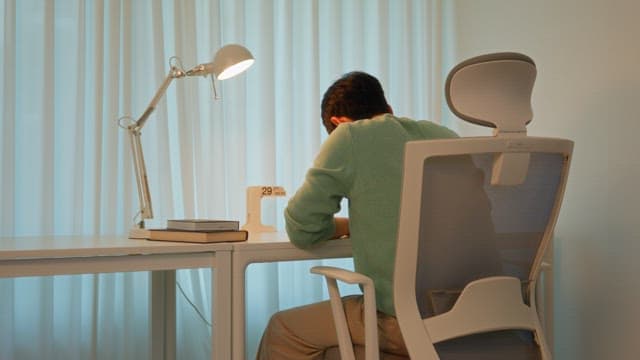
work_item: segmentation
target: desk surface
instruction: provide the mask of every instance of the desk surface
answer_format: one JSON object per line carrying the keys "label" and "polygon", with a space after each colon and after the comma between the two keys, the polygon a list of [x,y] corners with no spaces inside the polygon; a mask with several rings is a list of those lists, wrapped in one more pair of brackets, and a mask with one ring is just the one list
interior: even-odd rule
{"label": "desk surface", "polygon": [[308,250],[297,249],[289,240],[287,234],[281,230],[277,232],[266,232],[250,233],[247,241],[226,243],[196,243],[142,240],[138,239],[129,239],[123,236],[41,236],[19,237],[0,237],[0,259],[18,259],[52,257],[75,257],[108,255],[109,256],[140,254],[184,253],[197,252],[233,250],[247,251],[268,250],[294,250],[314,252],[325,248],[350,247],[350,242],[340,240],[336,241],[330,240]]}
{"label": "desk surface", "polygon": [[[235,249],[249,250],[270,249],[297,249],[289,240],[287,233],[284,231],[278,231],[276,232],[250,232],[249,235],[248,240],[243,242],[236,242],[232,244]],[[339,239],[335,240],[328,240],[321,243],[314,247],[310,248],[312,250],[320,249],[326,246],[350,246],[348,239]]]}
{"label": "desk surface", "polygon": [[232,250],[232,243],[196,243],[153,241],[130,239],[122,236],[40,236],[38,237],[0,237],[0,260],[14,259],[80,257],[129,255],[146,254],[169,254]]}

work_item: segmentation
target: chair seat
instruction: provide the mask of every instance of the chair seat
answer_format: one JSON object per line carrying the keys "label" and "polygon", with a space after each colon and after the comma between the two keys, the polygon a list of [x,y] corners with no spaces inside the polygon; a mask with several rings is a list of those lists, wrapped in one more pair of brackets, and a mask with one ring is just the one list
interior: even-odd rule
{"label": "chair seat", "polygon": [[[471,336],[463,338],[446,341],[435,346],[440,356],[441,360],[537,360],[541,359],[539,348],[536,346],[530,333],[521,331],[503,331],[491,333]],[[328,349],[325,353],[324,360],[340,360],[339,348],[337,346]],[[381,360],[406,360],[410,358],[408,357],[381,352],[380,357]],[[365,359],[364,346],[354,346],[354,352],[356,359]]]}
{"label": "chair seat", "polygon": [[[530,333],[522,331],[503,331],[487,334],[482,334],[446,341],[440,344],[435,345],[441,360],[538,360],[541,358],[539,349],[534,342]],[[340,351],[337,346],[328,349],[325,353],[324,360],[340,360]],[[381,352],[380,357],[381,360],[408,360],[409,356],[403,356]],[[355,345],[353,349],[356,359],[365,359],[364,347]]]}
{"label": "chair seat", "polygon": [[500,332],[486,333],[450,340],[434,345],[437,351],[441,360],[537,360],[541,359],[539,348],[536,345],[530,332],[509,330]]}
{"label": "chair seat", "polygon": [[[332,347],[326,350],[325,353],[324,360],[341,360],[339,349],[336,345],[336,347]],[[403,356],[381,352],[380,355],[380,360],[408,360],[411,358]],[[365,349],[363,346],[359,346],[355,345],[354,348],[354,355],[357,360],[365,359]]]}

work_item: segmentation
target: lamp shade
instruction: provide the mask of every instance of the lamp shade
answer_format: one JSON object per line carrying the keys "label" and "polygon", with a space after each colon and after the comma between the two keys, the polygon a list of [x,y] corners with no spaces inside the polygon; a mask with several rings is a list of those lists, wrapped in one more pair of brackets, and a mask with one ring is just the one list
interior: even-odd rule
{"label": "lamp shade", "polygon": [[250,51],[241,45],[233,44],[228,44],[219,49],[215,55],[212,64],[212,69],[214,74],[218,80],[224,80],[237,75],[248,69],[254,62],[254,58]]}

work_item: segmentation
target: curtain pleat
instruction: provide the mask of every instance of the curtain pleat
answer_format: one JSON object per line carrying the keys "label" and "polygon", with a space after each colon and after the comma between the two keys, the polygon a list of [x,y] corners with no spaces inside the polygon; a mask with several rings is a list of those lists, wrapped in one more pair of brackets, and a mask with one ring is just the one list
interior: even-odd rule
{"label": "curtain pleat", "polygon": [[[402,116],[439,121],[442,107],[441,1],[437,0],[211,0],[68,0],[4,0],[0,5],[1,52],[0,125],[0,236],[45,235],[125,235],[134,222],[139,207],[129,139],[117,122],[122,117],[139,118],[168,72],[172,55],[180,58],[176,64],[186,69],[211,61],[216,50],[228,43],[244,44],[256,58],[255,66],[234,79],[214,82],[219,99],[214,101],[210,78],[178,78],[170,86],[144,128],[141,136],[155,217],[147,225],[162,227],[167,219],[197,217],[245,220],[245,193],[248,185],[281,185],[293,196],[326,135],[320,120],[320,100],[326,88],[343,73],[354,70],[368,71],[380,79],[395,112]],[[148,272],[0,279],[0,359],[144,359],[150,357],[149,276]],[[247,356],[252,359],[261,334],[272,312],[327,298],[322,278],[308,274],[308,267],[323,263],[352,268],[351,259],[255,264],[248,267]],[[211,271],[202,269],[177,271],[177,344],[179,359],[206,359],[210,354]],[[262,222],[284,228],[282,215],[287,198],[264,198]],[[360,292],[356,287],[342,286],[345,293]]]}
{"label": "curtain pleat", "polygon": [[15,157],[16,113],[15,109],[16,97],[16,76],[15,72],[16,66],[16,7],[15,0],[8,0],[2,3],[2,46],[0,47],[2,54],[0,58],[2,82],[0,101],[0,108],[2,116],[2,122],[0,138],[0,165],[2,170],[0,174],[0,197],[2,206],[0,206],[0,235],[8,236],[15,232],[15,177],[14,172],[16,168]]}

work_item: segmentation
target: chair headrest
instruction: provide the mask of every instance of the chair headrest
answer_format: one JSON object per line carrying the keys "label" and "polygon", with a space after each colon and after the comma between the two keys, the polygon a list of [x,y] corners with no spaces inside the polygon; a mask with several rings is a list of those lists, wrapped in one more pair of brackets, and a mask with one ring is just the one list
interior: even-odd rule
{"label": "chair headrest", "polygon": [[447,103],[454,114],[466,121],[480,125],[495,128],[494,135],[504,135],[516,133],[526,134],[526,126],[532,119],[531,95],[536,76],[536,66],[533,60],[527,56],[519,53],[509,52],[501,52],[474,57],[460,63],[451,70],[446,80],[445,91]]}

